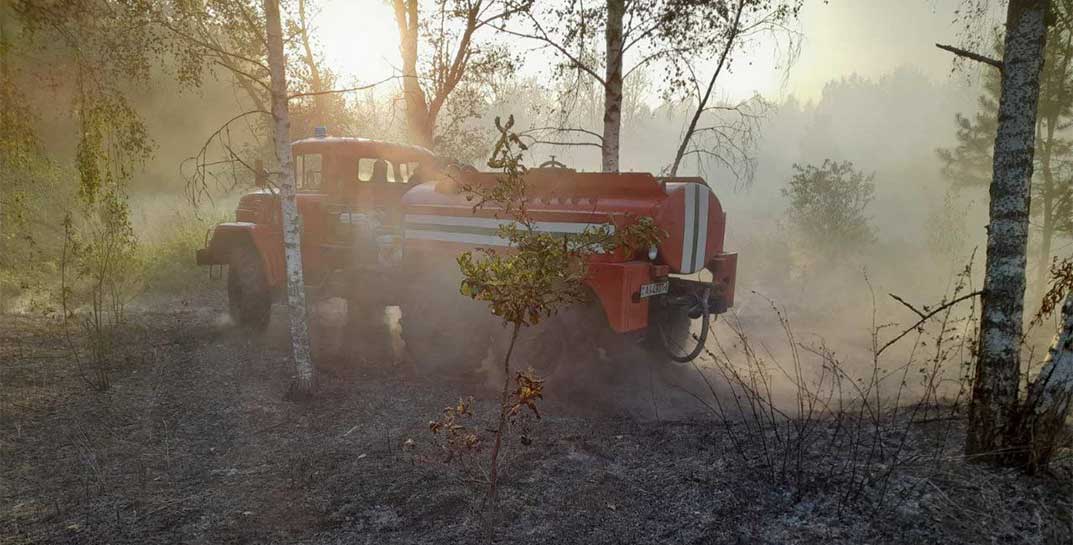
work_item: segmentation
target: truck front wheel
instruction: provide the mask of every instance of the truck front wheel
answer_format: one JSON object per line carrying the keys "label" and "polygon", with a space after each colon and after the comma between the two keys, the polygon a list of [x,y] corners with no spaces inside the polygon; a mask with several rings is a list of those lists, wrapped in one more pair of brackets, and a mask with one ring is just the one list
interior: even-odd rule
{"label": "truck front wheel", "polygon": [[261,259],[255,249],[247,245],[241,245],[231,251],[228,270],[228,292],[229,312],[232,319],[237,325],[259,331],[265,329],[269,321],[272,301]]}

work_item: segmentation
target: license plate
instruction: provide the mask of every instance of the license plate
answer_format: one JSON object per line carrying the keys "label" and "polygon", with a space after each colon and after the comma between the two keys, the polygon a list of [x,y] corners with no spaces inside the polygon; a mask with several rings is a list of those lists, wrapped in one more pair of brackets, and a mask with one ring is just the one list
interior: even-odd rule
{"label": "license plate", "polygon": [[669,281],[663,281],[654,283],[642,284],[640,288],[640,298],[646,298],[657,295],[667,294],[669,291]]}

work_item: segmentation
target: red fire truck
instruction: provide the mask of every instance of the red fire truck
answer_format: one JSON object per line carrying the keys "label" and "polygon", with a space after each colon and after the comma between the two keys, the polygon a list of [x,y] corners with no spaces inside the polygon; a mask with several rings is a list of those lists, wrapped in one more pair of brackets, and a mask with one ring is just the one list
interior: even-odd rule
{"label": "red fire truck", "polygon": [[[498,330],[485,305],[460,295],[456,256],[467,249],[508,245],[496,235],[499,225],[511,219],[497,216],[495,208],[474,209],[460,187],[475,183],[495,184],[497,175],[450,163],[423,148],[360,138],[320,136],[293,142],[299,210],[302,223],[302,258],[307,291],[315,297],[345,297],[352,317],[396,304],[402,311],[402,334],[415,365],[427,368],[461,368],[478,364],[494,345]],[[726,215],[712,189],[700,178],[660,178],[647,173],[577,173],[554,160],[526,172],[528,210],[539,230],[566,236],[597,224],[621,225],[624,219],[651,216],[668,236],[656,247],[638,250],[634,255],[611,254],[595,256],[588,265],[586,284],[592,291],[591,303],[559,314],[531,329],[522,345],[522,355],[546,370],[577,350],[609,342],[641,343],[676,361],[690,361],[700,353],[711,317],[727,310],[734,302],[736,254],[723,251]],[[286,291],[280,209],[276,190],[261,188],[241,197],[233,221],[217,225],[196,257],[199,265],[227,265],[229,309],[235,322],[254,330],[267,326],[272,305]]]}

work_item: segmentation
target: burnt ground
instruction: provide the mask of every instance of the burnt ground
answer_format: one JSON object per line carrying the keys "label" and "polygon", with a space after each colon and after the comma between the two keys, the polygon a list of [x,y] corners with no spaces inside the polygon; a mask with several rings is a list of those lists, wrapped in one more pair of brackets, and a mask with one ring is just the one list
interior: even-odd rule
{"label": "burnt ground", "polygon": [[[411,368],[347,357],[327,358],[316,398],[294,401],[287,390],[292,378],[279,313],[268,336],[254,339],[223,323],[223,298],[216,293],[196,302],[161,301],[131,313],[106,393],[87,389],[54,321],[24,316],[0,316],[0,543],[480,543],[480,489],[471,474],[443,462],[427,423],[462,395],[475,395],[484,427],[491,427],[494,395],[477,384],[419,376]],[[921,448],[921,454],[876,485],[849,487],[842,481],[818,479],[805,488],[765,476],[758,445],[739,445],[740,432],[695,410],[646,410],[667,386],[635,387],[611,382],[604,386],[578,385],[568,399],[550,399],[542,405],[543,419],[531,426],[525,446],[513,435],[501,485],[497,539],[504,543],[824,543],[1071,543],[1072,538],[1070,474],[1065,466],[1038,477],[970,465],[954,457],[935,459],[924,450],[937,439],[959,443],[960,421],[915,424],[907,449]],[[890,469],[878,464],[860,470],[878,475]]]}

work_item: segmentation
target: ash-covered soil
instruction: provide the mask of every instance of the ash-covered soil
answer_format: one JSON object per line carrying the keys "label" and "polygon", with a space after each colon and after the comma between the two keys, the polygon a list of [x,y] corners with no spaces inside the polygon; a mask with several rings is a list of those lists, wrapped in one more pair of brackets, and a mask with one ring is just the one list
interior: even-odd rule
{"label": "ash-covered soil", "polygon": [[[267,336],[252,337],[226,323],[222,293],[196,301],[163,300],[133,311],[122,334],[108,392],[88,390],[55,322],[26,316],[0,316],[0,544],[59,543],[481,543],[481,487],[469,474],[443,462],[427,424],[461,396],[474,395],[483,427],[493,428],[495,395],[481,383],[423,377],[408,365],[373,360],[359,348],[321,350],[320,384],[315,399],[295,400],[288,393],[293,378],[279,309]],[[762,445],[737,445],[735,427],[707,416],[701,404],[682,391],[699,385],[685,370],[615,369],[620,362],[602,361],[604,368],[579,370],[576,382],[562,376],[548,385],[548,397],[524,444],[516,433],[510,437],[497,519],[498,543],[608,544],[635,543],[1071,543],[1069,472],[1032,477],[921,455],[919,463],[898,469],[884,490],[850,491],[816,482],[805,492],[767,478],[759,463]],[[916,425],[909,450],[941,436],[956,443],[960,422]],[[330,315],[316,331],[325,336],[334,325]]]}

